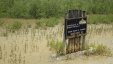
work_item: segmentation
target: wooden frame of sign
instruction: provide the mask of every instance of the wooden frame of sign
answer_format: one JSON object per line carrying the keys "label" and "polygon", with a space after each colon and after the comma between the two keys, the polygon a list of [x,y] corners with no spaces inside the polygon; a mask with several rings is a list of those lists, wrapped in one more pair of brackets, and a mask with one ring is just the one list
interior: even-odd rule
{"label": "wooden frame of sign", "polygon": [[76,52],[84,49],[85,45],[85,38],[87,30],[87,19],[86,12],[81,10],[69,10],[67,14],[66,12],[65,18],[64,33],[64,44],[63,42],[64,48],[64,53],[67,53],[65,54]]}

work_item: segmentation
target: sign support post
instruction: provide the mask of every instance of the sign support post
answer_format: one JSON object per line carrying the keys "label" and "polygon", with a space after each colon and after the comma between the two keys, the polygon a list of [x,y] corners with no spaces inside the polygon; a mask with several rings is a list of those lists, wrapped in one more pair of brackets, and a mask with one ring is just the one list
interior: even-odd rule
{"label": "sign support post", "polygon": [[[65,19],[64,34],[64,45],[63,43],[65,52],[67,54],[79,51],[84,49],[85,47],[85,39],[87,27],[87,18],[85,12],[86,11],[78,10],[69,10],[67,14],[66,15]],[[68,41],[69,42],[66,41],[67,39]]]}

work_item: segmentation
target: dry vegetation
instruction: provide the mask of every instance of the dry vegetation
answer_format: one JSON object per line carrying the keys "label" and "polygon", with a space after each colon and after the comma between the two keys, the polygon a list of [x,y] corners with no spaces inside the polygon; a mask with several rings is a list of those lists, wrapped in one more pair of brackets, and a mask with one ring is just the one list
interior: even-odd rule
{"label": "dry vegetation", "polygon": [[[4,22],[0,22],[0,64],[56,64],[54,63],[59,64],[91,64],[112,64],[113,62],[113,58],[111,55],[110,57],[106,56],[100,56],[96,55],[92,56],[78,56],[70,60],[56,60],[53,58],[51,58],[51,54],[52,56],[54,52],[55,54],[56,52],[53,51],[53,52],[49,50],[51,48],[47,47],[51,45],[50,44],[53,46],[57,45],[59,47],[55,48],[57,50],[57,53],[60,53],[57,49],[63,46],[59,46],[59,45],[63,39],[63,25],[61,24],[57,25],[53,27],[49,27],[46,25],[45,24],[46,28],[38,29],[37,29],[35,25],[38,25],[35,22],[39,21],[37,20],[28,20],[22,19],[24,20],[12,19],[3,19],[0,21],[5,21],[5,24]],[[111,51],[112,53],[113,45],[112,47],[113,41],[113,25],[111,24],[101,24],[93,25],[95,24],[90,24],[89,26],[88,24],[88,29],[86,39],[86,43],[89,44],[93,43],[98,44],[102,44],[108,47]],[[51,44],[52,43],[48,42],[52,40],[59,44]],[[102,49],[104,47],[103,45]],[[53,20],[55,20],[54,18]]]}

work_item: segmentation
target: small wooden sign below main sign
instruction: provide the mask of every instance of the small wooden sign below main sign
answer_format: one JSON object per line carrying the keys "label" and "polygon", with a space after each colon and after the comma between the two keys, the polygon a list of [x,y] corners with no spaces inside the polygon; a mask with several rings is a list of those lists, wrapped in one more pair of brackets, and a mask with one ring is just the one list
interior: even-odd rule
{"label": "small wooden sign below main sign", "polygon": [[87,26],[87,18],[85,14],[86,14],[85,11],[77,10],[68,10],[70,11],[66,14],[65,21],[65,29],[64,34],[65,32],[65,38],[68,39],[66,38],[71,38],[76,37],[76,35],[86,34]]}

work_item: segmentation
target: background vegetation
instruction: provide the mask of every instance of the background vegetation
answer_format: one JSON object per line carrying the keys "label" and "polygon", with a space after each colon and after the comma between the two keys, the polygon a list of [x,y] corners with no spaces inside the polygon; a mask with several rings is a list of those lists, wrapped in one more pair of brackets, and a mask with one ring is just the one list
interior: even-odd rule
{"label": "background vegetation", "polygon": [[58,1],[54,0],[0,0],[0,17],[7,17],[22,18],[38,18],[45,17],[43,18],[47,17],[45,18],[52,17],[58,17],[63,16],[65,12],[69,9],[79,9],[86,10],[88,14],[112,14],[113,9],[112,5],[113,7],[113,0],[56,0]]}

